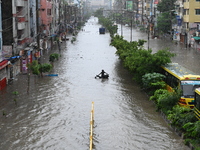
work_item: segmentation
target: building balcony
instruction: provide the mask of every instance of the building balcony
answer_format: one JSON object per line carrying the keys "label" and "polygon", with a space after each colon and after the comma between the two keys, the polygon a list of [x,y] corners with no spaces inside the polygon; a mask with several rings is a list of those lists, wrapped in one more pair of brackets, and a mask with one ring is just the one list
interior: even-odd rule
{"label": "building balcony", "polygon": [[18,30],[21,30],[25,29],[25,22],[18,22]]}
{"label": "building balcony", "polygon": [[183,18],[184,23],[185,22],[189,22],[189,15],[184,15]]}
{"label": "building balcony", "polygon": [[183,6],[185,10],[186,9],[189,9],[189,2],[184,2]]}
{"label": "building balcony", "polygon": [[20,35],[22,36],[18,38],[18,46],[23,46],[23,44],[27,43],[28,39],[28,37],[27,39],[24,35]]}
{"label": "building balcony", "polygon": [[16,2],[15,0],[15,5],[19,7],[24,7],[25,5],[24,0],[17,0]]}

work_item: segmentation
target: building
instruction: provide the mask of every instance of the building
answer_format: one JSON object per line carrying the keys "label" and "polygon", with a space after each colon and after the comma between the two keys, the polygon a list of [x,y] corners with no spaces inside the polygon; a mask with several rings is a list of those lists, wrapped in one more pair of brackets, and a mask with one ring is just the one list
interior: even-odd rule
{"label": "building", "polygon": [[2,3],[0,0],[0,90],[4,89],[7,83],[7,74],[6,69],[8,62],[6,59],[5,61],[3,57],[2,42],[2,10],[1,3]]}
{"label": "building", "polygon": [[195,48],[200,50],[200,0],[185,0],[183,4],[184,8],[183,23],[183,32],[185,32],[185,43],[186,45],[190,45]]}

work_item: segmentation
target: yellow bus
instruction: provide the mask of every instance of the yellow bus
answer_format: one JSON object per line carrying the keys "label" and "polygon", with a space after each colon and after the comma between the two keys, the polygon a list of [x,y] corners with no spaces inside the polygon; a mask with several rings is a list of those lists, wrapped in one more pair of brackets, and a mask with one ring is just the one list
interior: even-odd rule
{"label": "yellow bus", "polygon": [[194,108],[194,101],[195,89],[199,87],[200,87],[200,75],[197,75],[191,71],[185,68],[177,63],[168,63],[167,65],[163,66],[162,67],[162,72],[166,77],[165,81],[167,85],[167,90],[169,91],[173,91],[174,87],[182,91],[181,96],[179,102],[178,102],[180,106]]}
{"label": "yellow bus", "polygon": [[199,121],[200,119],[200,88],[196,88],[198,89],[195,89],[195,98],[194,107],[195,105],[194,110],[195,115]]}

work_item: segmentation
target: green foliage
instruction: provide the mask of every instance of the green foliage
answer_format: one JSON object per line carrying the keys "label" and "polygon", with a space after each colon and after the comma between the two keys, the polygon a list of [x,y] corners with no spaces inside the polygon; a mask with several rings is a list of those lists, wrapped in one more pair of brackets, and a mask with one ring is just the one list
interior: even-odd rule
{"label": "green foliage", "polygon": [[13,93],[12,91],[12,94],[17,95],[20,93],[18,91],[14,91]]}
{"label": "green foliage", "polygon": [[195,148],[195,150],[196,150],[200,149],[200,143],[199,145],[200,141],[200,119],[199,121],[193,122],[189,122],[184,125],[183,128],[185,131],[184,137],[186,138],[185,142],[188,146],[188,143],[192,143]]}
{"label": "green foliage", "polygon": [[152,59],[154,66],[155,64],[154,70],[157,70],[154,72],[158,72],[160,69],[159,65],[160,66],[162,66],[166,64],[171,62],[171,58],[175,56],[176,56],[176,54],[169,52],[167,48],[166,49],[160,50],[158,50],[156,54],[155,52],[153,55],[153,61]]}
{"label": "green foliage", "polygon": [[183,135],[187,138],[190,138],[195,139],[195,138],[199,139],[199,144],[200,142],[200,121],[195,121],[197,122],[190,122],[186,123],[183,127],[185,129],[186,133]]}
{"label": "green foliage", "polygon": [[184,130],[183,126],[187,123],[191,122],[195,122],[196,120],[196,118],[195,118],[193,110],[189,109],[191,108],[180,107],[179,105],[175,105],[172,110],[169,110],[168,113],[168,119],[172,122],[170,123],[179,129],[183,131]]}
{"label": "green foliage", "polygon": [[180,98],[180,96],[175,92],[169,92],[165,94],[158,98],[160,99],[156,100],[158,101],[157,106],[158,109],[163,111],[165,113],[169,110],[171,110],[178,102]]}
{"label": "green foliage", "polygon": [[157,10],[161,12],[161,13],[158,17],[157,22],[157,26],[158,30],[164,33],[169,33],[167,32],[171,31],[172,23],[174,19],[175,21],[175,14],[174,12],[175,8],[175,4],[176,0],[162,0],[162,1],[158,3],[157,8]]}
{"label": "green foliage", "polygon": [[38,61],[36,60],[35,60],[30,64],[28,64],[28,68],[32,71],[33,74],[38,75],[40,74]]}
{"label": "green foliage", "polygon": [[101,8],[97,10],[94,12],[94,15],[95,17],[99,17],[103,16],[103,8]]}
{"label": "green foliage", "polygon": [[172,21],[171,23],[172,18],[168,17],[170,16],[170,12],[166,12],[162,13],[158,16],[157,21],[157,29],[162,32],[164,33],[168,33],[171,29],[171,27]]}
{"label": "green foliage", "polygon": [[71,40],[71,42],[72,44],[75,40],[76,42],[76,37],[73,36]]}
{"label": "green foliage", "polygon": [[176,9],[175,8],[175,2],[178,0],[163,0],[159,2],[157,6],[157,10],[161,12],[165,12],[168,11]]}
{"label": "green foliage", "polygon": [[39,64],[37,60],[35,60],[30,64],[28,64],[28,68],[32,71],[32,73],[36,75],[40,75],[41,74],[42,76],[42,73],[49,72],[51,71],[52,67],[52,65],[50,64],[45,63],[43,64]]}
{"label": "green foliage", "polygon": [[50,72],[52,68],[52,65],[47,63],[42,64],[38,65],[40,66],[39,69],[40,73],[43,73]]}
{"label": "green foliage", "polygon": [[165,89],[157,89],[154,93],[154,95],[152,96],[150,96],[150,100],[154,100],[157,104],[157,100],[163,95],[169,94],[167,93],[169,92]]}
{"label": "green foliage", "polygon": [[177,106],[178,101],[180,97],[181,96],[177,93],[179,92],[173,91],[175,92],[170,92],[165,89],[157,89],[154,93],[154,95],[150,97],[150,100],[154,100],[156,104],[157,108],[157,110],[162,110],[166,115],[168,111],[171,110],[172,110],[172,109],[176,104]]}
{"label": "green foliage", "polygon": [[153,93],[156,91],[154,90],[160,89],[164,89],[166,87],[166,83],[163,81],[165,77],[165,76],[159,73],[155,73],[155,72],[153,73],[146,73],[146,74],[142,76],[142,87],[143,87],[145,91],[147,91],[150,96],[152,92]]}
{"label": "green foliage", "polygon": [[118,28],[116,24],[115,26],[113,21],[112,21],[108,18],[101,16],[97,17],[99,18],[99,23],[103,25],[109,32],[111,37],[115,36],[113,35],[117,33],[117,30]]}
{"label": "green foliage", "polygon": [[115,36],[114,36],[110,44],[111,45],[113,46],[117,49],[116,53],[123,62],[125,67],[134,74],[134,79],[140,83],[141,81],[142,76],[147,73],[159,72],[160,68],[160,66],[171,62],[171,57],[173,57],[176,55],[172,53],[170,53],[167,49],[161,50],[160,50],[156,53],[152,54],[152,50],[150,49],[148,50],[144,49],[143,45],[147,41],[143,40],[129,42],[123,39],[124,38],[118,35]]}
{"label": "green foliage", "polygon": [[54,61],[59,59],[60,54],[54,53],[49,56],[49,60],[50,62],[54,62]]}

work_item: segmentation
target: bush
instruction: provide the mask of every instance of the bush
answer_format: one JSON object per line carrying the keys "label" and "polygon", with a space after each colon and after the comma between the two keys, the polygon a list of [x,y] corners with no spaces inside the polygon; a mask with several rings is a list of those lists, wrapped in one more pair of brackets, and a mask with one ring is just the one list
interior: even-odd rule
{"label": "bush", "polygon": [[155,91],[153,96],[150,97],[150,100],[154,100],[156,104],[157,110],[162,110],[166,115],[168,111],[171,110],[172,110],[173,107],[177,104],[180,97],[179,98],[179,94],[176,93],[178,92],[170,92],[165,89],[159,89]]}
{"label": "bush", "polygon": [[[198,138],[200,140],[200,121],[195,121],[197,122],[190,122],[186,123],[183,127],[185,130],[187,132],[183,135],[187,138],[192,138],[193,139]],[[198,142],[200,143],[200,141]]]}
{"label": "bush", "polygon": [[50,62],[54,62],[54,61],[59,59],[60,54],[54,53],[49,56],[49,60]]}
{"label": "bush", "polygon": [[33,74],[38,75],[42,75],[40,76],[44,75],[42,73],[48,72],[51,71],[52,67],[52,65],[50,64],[45,63],[43,64],[39,64],[37,60],[35,60],[30,64],[28,64],[28,68],[32,71]]}
{"label": "bush", "polygon": [[109,44],[113,46],[117,49],[116,53],[123,62],[125,67],[134,74],[134,79],[139,83],[141,83],[142,77],[144,75],[147,73],[159,72],[161,68],[161,66],[171,62],[171,57],[173,57],[176,55],[166,50],[168,49],[160,50],[156,53],[152,54],[152,50],[151,49],[147,50],[143,48],[145,47],[143,46],[146,41],[142,40],[135,41],[129,42],[125,40],[124,40],[122,36],[117,35],[113,37],[111,43]]}
{"label": "bush", "polygon": [[147,91],[148,94],[151,95],[158,89],[164,89],[166,87],[166,83],[163,81],[165,77],[165,76],[159,73],[155,73],[156,72],[152,73],[146,73],[146,74],[142,76],[142,86],[145,91]]}
{"label": "bush", "polygon": [[179,105],[175,105],[172,110],[168,111],[168,118],[171,122],[172,125],[183,131],[184,131],[184,128],[183,127],[186,123],[191,122],[195,122],[196,120],[196,118],[195,118],[193,110],[189,109],[191,108],[180,107]]}
{"label": "bush", "polygon": [[40,74],[38,61],[36,60],[35,60],[30,64],[28,64],[28,68],[32,71],[33,74],[38,75]]}

